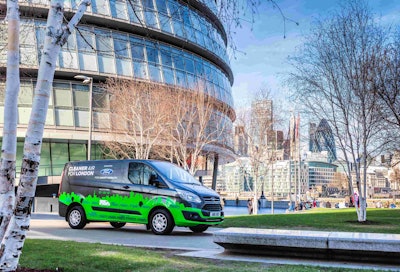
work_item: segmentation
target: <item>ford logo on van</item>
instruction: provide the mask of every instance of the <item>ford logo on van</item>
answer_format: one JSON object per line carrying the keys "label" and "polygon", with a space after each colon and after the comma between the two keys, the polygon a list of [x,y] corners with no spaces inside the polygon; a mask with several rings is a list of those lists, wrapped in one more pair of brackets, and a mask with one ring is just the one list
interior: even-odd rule
{"label": "ford logo on van", "polygon": [[113,173],[113,170],[108,168],[100,170],[100,174],[105,175],[109,175]]}

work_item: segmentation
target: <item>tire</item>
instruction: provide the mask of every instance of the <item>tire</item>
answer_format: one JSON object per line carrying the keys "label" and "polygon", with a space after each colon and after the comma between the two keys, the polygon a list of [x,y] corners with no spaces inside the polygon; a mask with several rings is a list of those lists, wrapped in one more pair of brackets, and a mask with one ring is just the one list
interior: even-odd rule
{"label": "tire", "polygon": [[68,213],[67,219],[69,226],[73,229],[83,229],[86,224],[87,223],[85,213],[82,207],[80,206],[74,206]]}
{"label": "tire", "polygon": [[201,233],[207,230],[209,226],[205,225],[196,225],[198,226],[193,226],[188,228],[195,233]]}
{"label": "tire", "polygon": [[124,226],[125,226],[126,223],[124,222],[110,222],[111,226],[112,226],[117,229],[122,228]]}
{"label": "tire", "polygon": [[169,212],[164,209],[156,209],[156,210],[152,212],[150,217],[149,224],[151,229],[154,234],[159,235],[166,235],[171,233],[173,229],[175,224],[173,219]]}

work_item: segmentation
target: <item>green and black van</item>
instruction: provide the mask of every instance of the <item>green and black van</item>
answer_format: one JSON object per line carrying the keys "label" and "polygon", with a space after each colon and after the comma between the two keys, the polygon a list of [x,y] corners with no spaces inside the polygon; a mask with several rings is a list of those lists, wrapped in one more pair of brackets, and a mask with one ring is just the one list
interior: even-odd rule
{"label": "green and black van", "polygon": [[71,228],[80,229],[90,222],[109,222],[115,228],[123,227],[127,223],[143,223],[156,234],[170,234],[175,226],[188,227],[194,232],[204,232],[209,226],[219,224],[223,221],[224,217],[219,195],[214,191],[204,186],[185,170],[169,162],[150,160],[96,160],[94,161],[79,161],[67,163],[64,168],[59,193],[59,215],[65,218]]}

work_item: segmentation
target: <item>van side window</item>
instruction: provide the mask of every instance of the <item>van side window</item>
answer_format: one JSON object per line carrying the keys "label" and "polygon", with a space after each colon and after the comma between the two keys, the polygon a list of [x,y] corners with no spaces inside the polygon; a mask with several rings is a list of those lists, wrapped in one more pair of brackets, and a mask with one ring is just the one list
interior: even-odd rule
{"label": "van side window", "polygon": [[134,162],[129,164],[128,177],[130,181],[134,184],[141,184],[141,171],[142,165]]}
{"label": "van side window", "polygon": [[131,182],[135,184],[149,185],[150,178],[152,174],[155,174],[154,170],[150,167],[142,163],[133,162],[129,164],[129,166],[128,177]]}

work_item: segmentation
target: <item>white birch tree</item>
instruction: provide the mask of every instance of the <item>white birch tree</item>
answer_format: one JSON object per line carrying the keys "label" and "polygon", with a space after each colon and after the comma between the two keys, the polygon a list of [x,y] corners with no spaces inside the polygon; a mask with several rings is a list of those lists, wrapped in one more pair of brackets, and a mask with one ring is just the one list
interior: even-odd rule
{"label": "white birch tree", "polygon": [[7,62],[7,75],[6,80],[7,84],[5,93],[4,122],[0,173],[0,237],[3,237],[13,213],[15,202],[15,189],[16,159],[16,134],[18,111],[17,113],[18,96],[20,87],[19,66],[19,29],[20,25],[18,0],[7,0],[8,39]]}
{"label": "white birch tree", "polygon": [[46,29],[46,36],[40,64],[31,115],[26,134],[24,146],[24,151],[19,185],[16,197],[16,202],[13,215],[1,243],[0,260],[0,271],[15,271],[17,267],[26,236],[26,232],[29,228],[30,222],[30,212],[36,188],[42,141],[50,94],[56,66],[56,62],[60,49],[66,42],[70,34],[82,17],[88,5],[90,5],[90,0],[83,0],[80,5],[76,13],[67,25],[62,24],[63,20],[64,0],[52,0],[50,4],[49,12]]}

